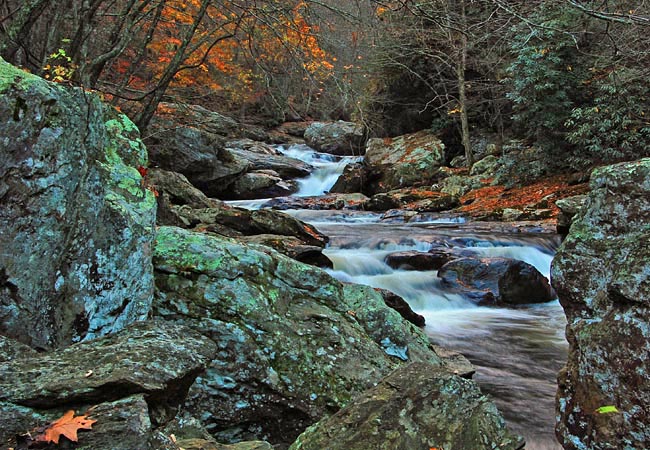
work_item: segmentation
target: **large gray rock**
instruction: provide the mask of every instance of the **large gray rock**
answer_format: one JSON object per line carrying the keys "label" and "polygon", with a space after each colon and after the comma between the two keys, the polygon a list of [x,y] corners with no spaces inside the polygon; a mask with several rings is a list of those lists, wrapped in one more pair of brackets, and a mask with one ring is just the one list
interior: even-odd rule
{"label": "large gray rock", "polygon": [[365,187],[364,193],[371,194],[393,190],[418,184],[431,185],[438,170],[437,169],[445,162],[444,145],[437,136],[427,131],[421,131],[416,133],[400,136],[395,138],[373,139],[369,141],[363,163],[367,166],[367,174],[368,183]]}
{"label": "large gray rock", "polygon": [[351,122],[338,121],[336,122],[312,122],[306,129],[304,133],[305,140],[309,146],[321,152],[337,155],[346,155],[351,156],[363,154],[365,149],[365,136],[362,126]]}
{"label": "large gray rock", "polygon": [[298,186],[296,181],[286,181],[276,172],[272,170],[249,171],[237,178],[228,191],[228,193],[221,196],[225,199],[239,200],[260,199],[282,196],[288,196],[298,191]]}
{"label": "large gray rock", "polygon": [[[567,365],[560,374],[557,407],[559,420],[556,430],[559,441],[567,449],[633,449],[650,448],[650,430],[647,425],[650,408],[650,330],[648,326],[650,305],[650,159],[598,168],[591,176],[591,191],[573,224],[567,237],[552,263],[552,280],[568,319],[567,336],[570,345]],[[601,412],[603,406],[614,406],[617,412]]]}
{"label": "large gray rock", "polygon": [[289,450],[358,450],[379,449],[402,450],[426,449],[465,450],[515,450],[523,448],[524,443],[522,439],[513,435],[506,429],[504,419],[494,405],[480,391],[474,383],[455,375],[443,372],[433,366],[423,363],[414,363],[398,369],[372,388],[365,392],[342,410],[311,427],[296,440]]}
{"label": "large gray rock", "polygon": [[308,176],[314,168],[312,166],[300,160],[283,155],[273,147],[267,144],[247,139],[238,139],[240,140],[230,141],[225,145],[231,152],[240,158],[248,161],[251,165],[251,170],[272,170],[278,173],[284,179],[296,178]]}
{"label": "large gray rock", "polygon": [[145,318],[150,308],[153,291],[151,256],[155,217],[155,197],[145,186],[138,169],[147,163],[146,150],[139,139],[139,132],[130,120],[103,104],[98,97],[79,89],[72,89],[48,82],[13,67],[0,60],[0,250],[0,332],[32,346],[47,349],[117,331],[130,323]]}
{"label": "large gray rock", "polygon": [[181,173],[195,186],[211,197],[218,197],[228,192],[229,186],[241,175],[250,169],[251,163],[234,155],[225,148],[226,140],[221,136],[191,125],[180,125],[176,123],[156,120],[148,128],[153,132],[147,139],[147,145],[152,164],[162,169]]}
{"label": "large gray rock", "polygon": [[[152,437],[155,426],[172,418],[183,401],[190,386],[216,354],[217,348],[209,339],[190,329],[178,325],[151,321],[136,323],[113,335],[77,344],[45,354],[28,354],[0,363],[0,418],[4,419],[0,428],[0,442],[5,442],[12,437],[55,419],[69,409],[84,411],[93,405],[92,414],[97,421],[92,433],[82,435],[82,448],[105,449],[121,449],[146,448],[145,442]],[[45,422],[41,417],[50,417]]]}
{"label": "large gray rock", "polygon": [[340,283],[325,272],[289,259],[266,247],[242,244],[229,239],[162,226],[158,233],[154,259],[158,295],[155,304],[155,315],[196,328],[219,346],[219,355],[191,389],[186,409],[203,420],[208,430],[221,440],[264,439],[274,444],[288,445],[306,427],[325,415],[332,414],[397,366],[407,361],[425,361],[440,367],[444,365],[423,333],[386,305],[381,295],[369,287]]}

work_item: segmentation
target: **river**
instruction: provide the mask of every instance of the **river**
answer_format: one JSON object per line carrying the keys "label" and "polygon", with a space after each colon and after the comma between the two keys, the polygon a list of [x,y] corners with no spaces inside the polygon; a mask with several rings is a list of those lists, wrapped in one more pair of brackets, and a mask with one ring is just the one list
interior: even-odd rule
{"label": "river", "polygon": [[[505,256],[527,261],[548,277],[552,258],[560,242],[556,234],[537,232],[522,232],[500,224],[472,223],[455,216],[422,216],[418,221],[406,223],[384,221],[381,214],[366,212],[292,210],[287,212],[313,225],[331,239],[325,253],[335,264],[331,274],[339,279],[388,289],[402,296],[415,311],[426,318],[425,332],[435,344],[461,352],[476,366],[475,378],[483,391],[491,396],[505,417],[510,429],[526,438],[526,449],[561,449],[554,436],[554,401],[557,373],[566,360],[568,345],[564,337],[565,320],[563,311],[558,302],[509,308],[479,307],[459,295],[452,295],[441,289],[436,271],[410,271],[393,269],[384,263],[384,258],[392,252],[413,250],[426,251],[437,245],[467,249],[485,256]],[[284,152],[318,167],[312,176],[301,181],[298,196],[319,195],[330,188],[348,161],[317,153],[305,146],[295,146]],[[260,207],[265,201],[244,202],[247,207]]]}

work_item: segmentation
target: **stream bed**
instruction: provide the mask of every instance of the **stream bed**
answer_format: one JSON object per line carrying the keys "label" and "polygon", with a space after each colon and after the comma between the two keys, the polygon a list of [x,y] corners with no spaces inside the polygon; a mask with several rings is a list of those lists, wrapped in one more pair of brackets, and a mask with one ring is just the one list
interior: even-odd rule
{"label": "stream bed", "polygon": [[[462,217],[426,215],[419,220],[402,223],[398,221],[384,221],[381,214],[361,211],[326,211],[290,210],[285,212],[313,225],[331,239],[324,253],[335,263],[331,274],[338,279],[388,289],[403,297],[417,313],[422,314],[426,320],[425,331],[433,343],[462,353],[474,364],[476,371],[474,377],[483,391],[491,396],[505,417],[510,429],[526,438],[526,448],[532,450],[561,449],[554,436],[556,375],[566,360],[568,345],[564,337],[565,319],[563,311],[557,300],[549,303],[524,305],[510,308],[480,307],[459,295],[450,294],[441,288],[436,271],[394,270],[383,261],[388,254],[400,251],[426,251],[437,245],[467,249],[484,256],[509,257],[529,262],[548,278],[552,258],[560,242],[559,236],[540,230],[524,231],[501,224],[466,223]],[[296,146],[283,151],[289,156],[301,159],[317,167],[312,176],[299,181],[300,189],[296,196],[321,195],[331,187],[346,164],[359,159],[334,157],[317,153],[305,146]],[[266,200],[235,203],[251,208],[259,208]]]}

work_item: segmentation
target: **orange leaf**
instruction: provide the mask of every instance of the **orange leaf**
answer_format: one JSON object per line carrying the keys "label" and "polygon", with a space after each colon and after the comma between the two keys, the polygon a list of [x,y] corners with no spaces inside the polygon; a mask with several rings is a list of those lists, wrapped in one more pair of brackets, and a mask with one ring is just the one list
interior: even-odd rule
{"label": "orange leaf", "polygon": [[48,443],[52,442],[58,444],[61,434],[73,442],[78,442],[77,431],[80,429],[91,429],[96,420],[88,419],[85,415],[74,417],[74,410],[69,410],[60,418],[49,425],[41,435],[37,436],[36,441],[43,441]]}

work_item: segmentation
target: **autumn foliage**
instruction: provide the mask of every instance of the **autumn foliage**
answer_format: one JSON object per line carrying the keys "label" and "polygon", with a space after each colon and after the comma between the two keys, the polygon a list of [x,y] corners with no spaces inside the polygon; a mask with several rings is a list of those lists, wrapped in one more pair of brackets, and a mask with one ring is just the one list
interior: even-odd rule
{"label": "autumn foliage", "polygon": [[105,71],[105,82],[119,87],[118,98],[137,99],[156,89],[171,65],[180,62],[166,93],[193,99],[193,103],[207,103],[217,101],[233,106],[247,102],[251,103],[269,94],[287,99],[291,92],[269,92],[279,85],[274,79],[280,75],[294,77],[296,85],[320,82],[331,76],[334,60],[319,44],[317,26],[309,24],[309,5],[303,1],[269,1],[259,5],[227,1],[191,0],[167,0],[166,2],[153,4],[143,11],[143,22],[129,45],[112,63],[113,70]]}

